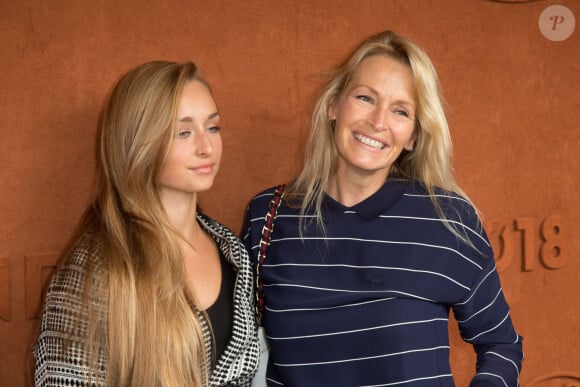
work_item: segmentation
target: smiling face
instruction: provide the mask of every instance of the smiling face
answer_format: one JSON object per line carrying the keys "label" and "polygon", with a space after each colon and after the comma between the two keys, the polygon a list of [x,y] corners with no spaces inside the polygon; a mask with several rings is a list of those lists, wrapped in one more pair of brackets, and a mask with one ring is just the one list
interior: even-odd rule
{"label": "smiling face", "polygon": [[176,193],[193,194],[207,190],[211,187],[219,168],[222,152],[222,143],[219,125],[219,115],[214,101],[207,87],[201,82],[195,80],[187,82],[183,89],[180,101],[177,119],[176,133],[158,176],[158,184],[160,192],[162,198]]}
{"label": "smiling face", "polygon": [[385,182],[392,165],[405,147],[412,150],[416,103],[412,74],[407,66],[393,59],[383,55],[374,55],[363,60],[344,89],[337,97],[329,111],[329,118],[335,121],[334,138],[338,154],[336,178],[359,182],[362,178],[366,183],[373,182],[381,185]]}

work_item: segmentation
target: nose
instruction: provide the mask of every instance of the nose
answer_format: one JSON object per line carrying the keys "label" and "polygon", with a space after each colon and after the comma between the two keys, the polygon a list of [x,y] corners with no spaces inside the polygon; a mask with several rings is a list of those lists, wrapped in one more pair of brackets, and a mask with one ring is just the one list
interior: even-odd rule
{"label": "nose", "polygon": [[213,147],[207,133],[204,131],[196,133],[194,143],[196,155],[202,157],[206,157],[210,156],[213,152]]}
{"label": "nose", "polygon": [[376,107],[371,114],[371,116],[368,121],[375,131],[381,131],[386,130],[388,125],[387,120],[388,116],[386,108],[380,107]]}

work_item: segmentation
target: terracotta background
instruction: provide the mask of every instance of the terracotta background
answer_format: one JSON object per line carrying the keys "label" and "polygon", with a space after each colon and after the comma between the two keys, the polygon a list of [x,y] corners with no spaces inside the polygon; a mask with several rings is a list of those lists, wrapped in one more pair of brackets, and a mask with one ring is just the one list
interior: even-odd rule
{"label": "terracotta background", "polygon": [[[196,61],[212,85],[223,118],[225,155],[216,187],[201,198],[205,211],[239,232],[245,204],[256,191],[290,178],[300,163],[310,108],[321,79],[318,73],[332,67],[361,39],[379,30],[392,29],[409,36],[426,49],[438,69],[448,104],[455,149],[454,161],[458,179],[484,215],[496,252],[504,288],[517,329],[524,337],[525,359],[522,386],[571,386],[580,384],[580,316],[577,274],[580,268],[579,207],[580,95],[580,25],[569,39],[556,43],[545,38],[538,29],[539,14],[555,1],[539,1],[508,4],[482,0],[282,0],[278,1],[118,0],[85,1],[5,0],[0,3],[0,386],[30,386],[26,368],[42,283],[49,275],[56,256],[67,240],[89,198],[94,163],[93,148],[97,118],[104,97],[115,80],[129,68],[153,59]],[[461,342],[453,326],[452,365],[458,386],[465,386],[475,369],[471,347]],[[580,0],[558,0],[572,11],[580,24]],[[545,243],[540,235],[541,226],[547,218]]]}

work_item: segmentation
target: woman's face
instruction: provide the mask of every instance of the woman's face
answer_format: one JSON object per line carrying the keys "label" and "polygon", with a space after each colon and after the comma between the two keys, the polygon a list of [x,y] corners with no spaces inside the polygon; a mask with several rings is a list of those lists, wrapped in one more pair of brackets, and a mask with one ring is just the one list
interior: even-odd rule
{"label": "woman's face", "polygon": [[381,55],[374,55],[363,60],[349,82],[331,106],[328,118],[336,120],[334,138],[338,153],[337,178],[355,179],[359,182],[362,177],[368,182],[369,177],[372,181],[384,183],[392,165],[405,147],[409,148],[413,147],[413,133],[415,122],[416,100],[411,70],[407,66],[391,58]]}
{"label": "woman's face", "polygon": [[219,124],[220,118],[214,101],[207,87],[199,81],[194,80],[185,84],[180,100],[175,137],[171,144],[168,154],[161,168],[158,180],[158,184],[162,196],[169,194],[195,194],[209,189],[212,185],[219,168],[222,152],[222,143]]}

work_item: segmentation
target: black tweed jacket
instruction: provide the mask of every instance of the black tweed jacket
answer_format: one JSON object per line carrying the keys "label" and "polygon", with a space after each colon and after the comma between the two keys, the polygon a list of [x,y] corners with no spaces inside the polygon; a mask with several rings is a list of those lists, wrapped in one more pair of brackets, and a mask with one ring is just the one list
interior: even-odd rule
{"label": "black tweed jacket", "polygon": [[[49,387],[58,386],[89,386],[89,370],[87,366],[87,354],[82,351],[87,334],[87,306],[81,302],[85,285],[87,270],[94,270],[98,261],[96,249],[89,243],[90,237],[81,239],[75,248],[59,268],[51,280],[46,294],[39,336],[33,350],[36,361],[35,366],[35,386]],[[259,349],[256,332],[254,301],[253,274],[247,253],[243,245],[233,232],[213,219],[201,214],[197,217],[201,225],[216,241],[220,250],[235,268],[237,277],[235,282],[232,336],[224,352],[213,366],[209,381],[209,387],[230,386],[250,386],[251,379],[258,365]],[[91,385],[105,386],[107,359],[106,350],[102,350],[98,360],[101,373],[91,377]],[[201,319],[207,352],[211,351],[211,332],[207,320],[199,313]],[[98,304],[100,300],[92,300]]]}

